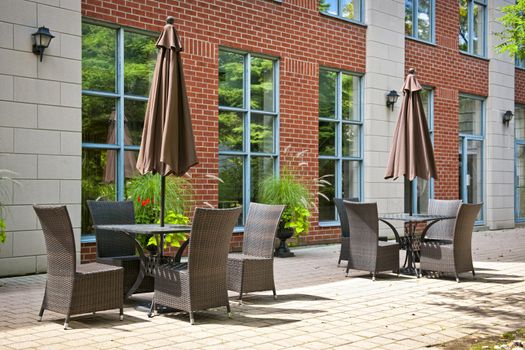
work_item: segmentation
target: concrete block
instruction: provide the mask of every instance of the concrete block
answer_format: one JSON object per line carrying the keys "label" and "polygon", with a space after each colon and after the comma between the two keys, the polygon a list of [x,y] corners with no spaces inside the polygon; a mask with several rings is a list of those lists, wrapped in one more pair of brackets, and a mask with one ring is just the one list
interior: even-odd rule
{"label": "concrete block", "polygon": [[37,127],[37,109],[36,105],[23,103],[19,103],[7,101],[0,101],[0,126],[10,127],[33,128]]}
{"label": "concrete block", "polygon": [[33,256],[29,257],[17,257],[5,258],[0,260],[0,276],[18,276],[27,274],[31,274],[36,272],[36,257]]}
{"label": "concrete block", "polygon": [[12,50],[6,49],[0,49],[0,74],[7,74],[26,77],[37,77],[37,63],[38,61],[33,53]]}
{"label": "concrete block", "polygon": [[77,83],[81,83],[81,60],[74,60],[57,57],[46,57],[44,64],[40,64],[38,71],[38,78],[44,79],[53,80],[64,82]]}
{"label": "concrete block", "polygon": [[[14,186],[18,186],[18,183],[13,181],[3,181],[2,186],[2,188],[0,192],[0,203],[1,203],[6,206],[11,205],[13,204],[14,190]],[[16,177],[16,173],[7,172],[4,168],[2,172],[2,176],[7,175],[12,177]],[[3,155],[0,154],[0,159],[1,161]],[[14,180],[17,181],[19,180]]]}
{"label": "concrete block", "polygon": [[81,17],[80,12],[67,9],[53,7],[39,4],[38,7],[38,26],[44,25],[49,26],[50,30],[68,34],[81,35]]}
{"label": "concrete block", "polygon": [[60,4],[60,0],[33,0],[38,3],[47,5],[54,6],[58,7]]}
{"label": "concrete block", "polygon": [[21,231],[13,233],[13,255],[18,256],[41,255],[46,253],[46,248],[43,233],[39,230],[33,231]]}
{"label": "concrete block", "polygon": [[13,24],[10,23],[0,22],[0,48],[12,49],[13,47]]}
{"label": "concrete block", "polygon": [[77,248],[80,248],[80,238],[81,216],[81,205],[79,204],[69,204],[71,205],[67,205],[67,207],[70,217],[72,225],[74,229],[75,239],[77,246]]}
{"label": "concrete block", "polygon": [[36,20],[37,14],[36,9],[36,5],[34,2],[15,0],[2,0],[0,3],[0,21],[25,25],[36,27]]}
{"label": "concrete block", "polygon": [[[23,51],[27,52],[32,53],[32,38],[31,34],[37,31],[36,27],[24,25],[18,25],[14,24],[14,49],[19,51]],[[46,56],[53,45],[56,38],[54,38],[51,43],[49,48],[45,52]],[[32,54],[36,62],[38,58],[33,54]]]}
{"label": "concrete block", "polygon": [[15,179],[19,179],[36,178],[37,174],[37,155],[17,154],[2,154],[0,159],[1,163],[2,169],[7,169],[12,171],[16,173]]}
{"label": "concrete block", "polygon": [[37,220],[36,215],[33,210],[32,205],[14,205],[6,208],[5,215],[7,229],[10,231],[28,231],[37,229]]}
{"label": "concrete block", "polygon": [[61,34],[61,43],[60,41],[61,49],[61,56],[67,58],[81,60],[82,56],[82,40],[80,36],[77,36],[65,34]]}
{"label": "concrete block", "polygon": [[81,156],[82,148],[81,143],[82,145],[82,134],[79,132],[60,132],[60,154],[65,155],[74,155]]}
{"label": "concrete block", "polygon": [[4,152],[7,153],[13,152],[14,146],[14,129],[12,128],[8,128],[0,127],[0,152]]}
{"label": "concrete block", "polygon": [[47,254],[45,255],[40,255],[36,257],[36,273],[43,273],[47,272]]}
{"label": "concrete block", "polygon": [[74,11],[79,12],[81,11],[81,1],[79,0],[60,0],[60,7]]}
{"label": "concrete block", "polygon": [[67,204],[76,204],[81,203],[82,199],[81,190],[81,180],[60,180],[60,189],[59,202]]}
{"label": "concrete block", "polygon": [[15,137],[14,144],[16,153],[46,154],[60,154],[60,132],[55,131],[28,129],[15,129]]}
{"label": "concrete block", "polygon": [[81,156],[68,156],[38,155],[38,179],[81,179]]}
{"label": "concrete block", "polygon": [[48,204],[59,203],[60,185],[59,180],[20,180],[20,186],[14,186],[14,204],[19,205]]}
{"label": "concrete block", "polygon": [[60,105],[65,106],[81,108],[82,104],[81,97],[81,84],[60,83]]}
{"label": "concrete block", "polygon": [[60,104],[60,83],[58,82],[47,81],[35,79],[23,78],[15,77],[14,82],[14,100],[21,102],[36,103],[54,105]]}
{"label": "concrete block", "polygon": [[[0,258],[12,257],[13,255],[13,233],[11,232],[6,232],[6,239],[4,243],[0,245]],[[1,265],[1,261],[0,259],[0,263]]]}
{"label": "concrete block", "polygon": [[[14,85],[13,80],[14,82],[13,76],[7,75],[0,75],[0,100],[13,100],[13,89]],[[2,124],[1,120],[0,124]]]}
{"label": "concrete block", "polygon": [[69,131],[81,131],[82,126],[81,121],[81,108],[74,108],[39,105],[38,108],[38,129],[47,129]]}

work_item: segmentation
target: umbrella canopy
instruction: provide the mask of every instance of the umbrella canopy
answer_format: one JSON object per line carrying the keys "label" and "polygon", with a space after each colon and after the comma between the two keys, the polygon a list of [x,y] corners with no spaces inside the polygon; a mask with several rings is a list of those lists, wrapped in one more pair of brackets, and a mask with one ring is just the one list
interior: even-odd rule
{"label": "umbrella canopy", "polygon": [[[104,183],[111,183],[115,181],[115,174],[116,150],[108,150],[106,158],[106,163],[104,169]],[[126,179],[134,176],[136,172],[136,157],[134,152],[125,152],[124,159],[124,171]],[[116,113],[114,109],[110,116],[107,140],[107,144],[115,144],[116,125]],[[128,145],[132,144],[131,138],[127,124],[127,120],[124,115],[124,143]]]}
{"label": "umbrella canopy", "polygon": [[415,70],[411,68],[405,80],[403,88],[403,98],[402,107],[399,116],[394,134],[386,172],[385,179],[394,178],[394,180],[401,176],[403,176],[411,182],[416,176],[427,180],[431,178],[437,179],[437,174],[434,157],[433,149],[426,119],[419,91],[422,89],[415,75]]}
{"label": "umbrella canopy", "polygon": [[165,25],[156,45],[159,49],[147,106],[140,150],[137,162],[137,168],[142,175],[149,172],[158,173],[164,176],[171,174],[182,176],[194,165],[198,163],[196,152],[189,108],[187,99],[180,53],[182,48],[171,16]]}

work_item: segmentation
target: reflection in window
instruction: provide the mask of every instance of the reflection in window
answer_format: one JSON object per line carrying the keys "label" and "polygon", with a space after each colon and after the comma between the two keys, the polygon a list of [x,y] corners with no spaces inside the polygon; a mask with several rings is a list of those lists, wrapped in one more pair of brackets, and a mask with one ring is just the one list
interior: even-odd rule
{"label": "reflection in window", "polygon": [[405,0],[405,35],[416,38],[424,41],[433,42],[434,18],[434,0]]}
{"label": "reflection in window", "polygon": [[345,72],[322,69],[319,74],[319,176],[320,182],[319,215],[319,221],[333,221],[337,220],[333,197],[347,198],[352,197],[361,198],[361,179],[363,152],[361,147],[362,141],[362,128],[360,86],[360,77]]}
{"label": "reflection in window", "polygon": [[319,11],[328,14],[336,16],[347,19],[358,21],[362,21],[362,0],[319,0]]}
{"label": "reflection in window", "polygon": [[[219,50],[219,179],[219,207],[232,207],[241,205],[248,209],[250,201],[256,200],[259,183],[264,178],[275,173],[277,154],[276,136],[277,118],[277,60],[243,53]],[[239,225],[242,225],[244,215],[240,217]]]}
{"label": "reflection in window", "polygon": [[517,67],[525,69],[525,58],[520,59],[516,58],[516,65]]}
{"label": "reflection in window", "polygon": [[485,41],[486,16],[486,0],[459,0],[459,17],[460,21],[459,28],[459,48],[461,51],[480,56],[485,56]]}

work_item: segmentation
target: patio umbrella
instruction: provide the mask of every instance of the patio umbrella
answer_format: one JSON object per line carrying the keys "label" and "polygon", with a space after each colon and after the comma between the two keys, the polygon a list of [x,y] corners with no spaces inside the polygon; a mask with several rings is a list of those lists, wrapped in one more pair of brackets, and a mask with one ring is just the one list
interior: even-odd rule
{"label": "patio umbrella", "polygon": [[137,168],[141,174],[151,173],[159,173],[161,177],[161,197],[160,224],[164,226],[165,190],[165,176],[171,174],[182,176],[193,166],[198,163],[196,152],[189,107],[187,99],[180,53],[183,49],[174,26],[174,18],[169,16],[157,43],[158,53],[146,111],[141,144],[137,164]]}
{"label": "patio umbrella", "polygon": [[[115,181],[115,174],[116,150],[108,150],[106,158],[106,163],[104,169],[104,183],[111,183]],[[124,159],[124,168],[125,178],[130,178],[134,176],[136,165],[136,157],[134,152],[125,152]],[[116,113],[114,109],[110,114],[108,133],[107,140],[107,144],[115,144],[116,124]],[[127,146],[132,144],[131,138],[127,124],[127,120],[124,115],[124,142]]]}
{"label": "patio umbrella", "polygon": [[401,176],[403,176],[410,181],[409,192],[409,211],[412,216],[413,210],[411,200],[412,182],[416,176],[427,180],[431,178],[437,179],[437,174],[434,157],[433,149],[426,119],[419,91],[422,89],[415,75],[415,70],[410,68],[403,87],[403,100],[401,109],[394,134],[386,172],[385,179],[393,178],[394,180]]}

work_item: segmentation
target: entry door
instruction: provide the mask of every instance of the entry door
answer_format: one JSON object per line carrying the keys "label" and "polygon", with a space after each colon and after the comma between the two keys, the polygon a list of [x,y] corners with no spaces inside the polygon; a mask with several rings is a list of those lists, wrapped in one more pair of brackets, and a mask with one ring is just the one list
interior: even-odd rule
{"label": "entry door", "polygon": [[[460,182],[459,180],[460,198],[466,203],[483,203],[483,141],[484,140],[469,136],[460,136],[459,163]],[[481,210],[476,221],[478,224],[484,222],[483,214],[483,210]]]}
{"label": "entry door", "polygon": [[525,221],[525,143],[516,143],[516,168],[515,172],[516,176],[515,181],[515,201],[516,221]]}

